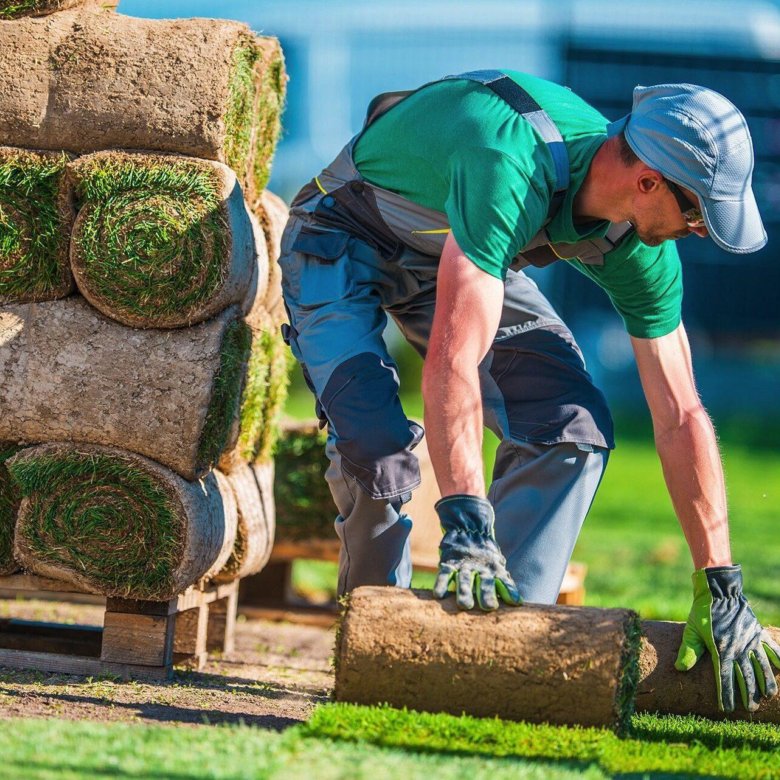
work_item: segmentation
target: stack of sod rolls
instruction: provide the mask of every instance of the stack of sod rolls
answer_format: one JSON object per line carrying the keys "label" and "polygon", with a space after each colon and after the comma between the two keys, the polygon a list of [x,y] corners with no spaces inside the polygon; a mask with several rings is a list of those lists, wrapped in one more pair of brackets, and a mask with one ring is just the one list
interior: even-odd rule
{"label": "stack of sod rolls", "polygon": [[279,128],[286,81],[282,54],[276,39],[258,38],[243,24],[210,20],[149,21],[118,15],[102,0],[0,0],[0,509],[0,575],[22,568],[109,596],[166,600],[199,581],[228,581],[259,571],[268,559],[274,535],[273,451],[277,417],[286,394],[288,356],[279,331],[284,315],[276,263],[287,206],[265,189]]}

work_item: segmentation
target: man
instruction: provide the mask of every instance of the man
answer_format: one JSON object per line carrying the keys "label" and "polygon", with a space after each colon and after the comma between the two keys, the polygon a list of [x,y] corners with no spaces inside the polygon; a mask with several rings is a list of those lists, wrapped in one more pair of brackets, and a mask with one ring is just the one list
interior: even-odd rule
{"label": "man", "polygon": [[[602,394],[592,384],[573,336],[521,267],[564,259],[605,289],[627,325],[651,415],[666,482],[694,561],[694,601],[677,664],[689,670],[707,648],[712,655],[720,707],[734,709],[734,679],[749,710],[778,691],[769,658],[780,667],[780,649],[764,632],[742,594],[740,568],[731,564],[723,473],[712,425],[698,398],[692,374],[688,342],[681,320],[681,270],[674,240],[693,234],[710,237],[726,251],[742,253],[759,250],[767,240],[751,189],[753,150],[744,118],[729,101],[708,89],[684,84],[635,88],[632,114],[612,124],[568,89],[513,71],[478,71],[428,84],[412,93],[383,94],[372,102],[363,131],[296,197],[282,244],[283,290],[291,321],[285,335],[317,400],[318,415],[329,430],[327,478],[339,511],[335,528],[342,542],[339,592],[366,584],[410,585],[409,518],[402,512],[420,478],[413,450],[424,432],[405,416],[398,400],[398,375],[382,339],[387,312],[425,360],[422,387],[430,455],[443,498],[436,505],[443,531],[440,569],[434,591],[441,598],[452,588],[462,608],[496,609],[499,601],[554,603],[577,536],[601,479],[613,441],[612,422]],[[501,438],[491,488],[485,497],[481,451],[483,424]]]}

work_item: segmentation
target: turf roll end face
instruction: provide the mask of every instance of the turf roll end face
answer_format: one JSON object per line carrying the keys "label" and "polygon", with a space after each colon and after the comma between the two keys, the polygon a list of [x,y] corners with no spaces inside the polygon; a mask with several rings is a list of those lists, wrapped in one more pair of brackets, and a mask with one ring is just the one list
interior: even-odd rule
{"label": "turf roll end face", "polygon": [[65,173],[69,157],[62,153],[30,151],[0,146],[0,304],[50,300],[66,296],[73,290],[73,283],[68,256],[69,239],[75,215],[65,182]]}
{"label": "turf roll end face", "polygon": [[168,600],[199,580],[214,564],[229,541],[229,529],[236,521],[227,516],[231,508],[223,500],[214,474],[192,484],[148,459],[110,448],[74,445],[46,445],[25,449],[6,462],[22,496],[15,543],[16,559],[27,569],[41,575],[70,582],[102,595],[126,598]]}
{"label": "turf roll end face", "polygon": [[251,284],[256,264],[255,235],[235,174],[223,164],[174,156],[110,152],[100,152],[77,159],[68,168],[78,209],[70,246],[71,265],[80,292],[103,314],[131,327],[184,327],[203,321],[234,303],[243,303]]}
{"label": "turf roll end face", "polygon": [[236,501],[238,522],[235,543],[231,553],[224,566],[213,579],[218,583],[229,582],[257,573],[263,569],[270,557],[275,535],[275,510],[273,498],[274,464],[269,463],[261,466],[242,465],[231,472],[226,477]]}

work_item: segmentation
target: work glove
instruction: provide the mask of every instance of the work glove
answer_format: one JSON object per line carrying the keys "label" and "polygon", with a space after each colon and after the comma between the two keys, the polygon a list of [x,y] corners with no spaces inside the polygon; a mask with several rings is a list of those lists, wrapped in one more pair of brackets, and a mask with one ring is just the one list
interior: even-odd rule
{"label": "work glove", "polygon": [[761,626],[742,592],[742,574],[740,565],[707,568],[695,571],[692,577],[694,593],[693,603],[685,628],[675,667],[680,671],[688,671],[693,668],[706,649],[710,653],[714,670],[719,709],[729,712],[734,710],[734,679],[739,687],[743,706],[750,711],[756,711],[762,696],[771,697],[777,694],[778,688],[770,661],[780,670],[780,648]]}
{"label": "work glove", "polygon": [[441,499],[435,505],[444,535],[440,547],[440,559],[439,570],[433,591],[436,598],[444,598],[450,590],[455,592],[458,607],[462,609],[472,609],[476,600],[482,610],[494,610],[498,608],[498,596],[509,605],[521,604],[521,600],[516,584],[506,568],[506,561],[494,538],[494,513],[492,505],[485,499],[469,495],[452,495]]}

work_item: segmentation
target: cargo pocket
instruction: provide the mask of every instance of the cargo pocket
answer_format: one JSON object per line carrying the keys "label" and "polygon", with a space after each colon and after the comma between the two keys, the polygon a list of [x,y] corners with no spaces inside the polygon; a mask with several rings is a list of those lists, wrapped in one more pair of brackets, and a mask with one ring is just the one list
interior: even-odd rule
{"label": "cargo pocket", "polygon": [[354,282],[351,271],[351,262],[346,250],[351,235],[342,231],[324,230],[310,226],[306,226],[301,229],[292,246],[292,251],[299,254],[301,259],[299,294],[297,304],[303,308],[314,308],[346,298],[354,291]]}

